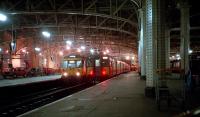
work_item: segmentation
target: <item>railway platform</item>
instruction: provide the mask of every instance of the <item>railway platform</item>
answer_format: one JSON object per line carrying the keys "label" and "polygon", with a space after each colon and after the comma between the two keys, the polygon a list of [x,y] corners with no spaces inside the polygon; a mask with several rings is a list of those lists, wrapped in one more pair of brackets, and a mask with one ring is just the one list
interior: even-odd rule
{"label": "railway platform", "polygon": [[145,81],[140,79],[138,74],[134,72],[129,73],[120,75],[111,79],[105,81],[81,91],[44,106],[33,110],[23,114],[18,117],[151,117],[172,117],[171,113],[167,111],[158,111],[155,99],[145,97],[144,91],[145,87]]}
{"label": "railway platform", "polygon": [[23,78],[9,79],[1,79],[0,82],[0,88],[3,87],[16,86],[20,85],[24,85],[33,83],[37,83],[41,82],[50,81],[56,80],[61,78],[61,75],[47,75],[49,76],[44,76],[30,77]]}

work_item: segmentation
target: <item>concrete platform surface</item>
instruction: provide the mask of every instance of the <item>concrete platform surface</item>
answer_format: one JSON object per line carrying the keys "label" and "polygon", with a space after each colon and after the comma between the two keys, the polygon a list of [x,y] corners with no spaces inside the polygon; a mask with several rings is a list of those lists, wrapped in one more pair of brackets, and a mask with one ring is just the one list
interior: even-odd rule
{"label": "concrete platform surface", "polygon": [[133,72],[124,74],[114,78],[108,80],[94,86],[81,91],[64,98],[52,103],[36,109],[19,116],[20,117],[171,117],[170,113],[166,112],[159,112],[156,105],[155,100],[147,98],[144,94],[145,82],[144,80],[140,80],[138,75]]}
{"label": "concrete platform surface", "polygon": [[0,80],[0,87],[14,86],[18,85],[22,85],[32,83],[41,82],[53,80],[60,79],[61,77],[61,75],[50,75],[48,76],[42,76],[34,77],[20,78],[16,79],[18,78],[14,79],[4,79]]}

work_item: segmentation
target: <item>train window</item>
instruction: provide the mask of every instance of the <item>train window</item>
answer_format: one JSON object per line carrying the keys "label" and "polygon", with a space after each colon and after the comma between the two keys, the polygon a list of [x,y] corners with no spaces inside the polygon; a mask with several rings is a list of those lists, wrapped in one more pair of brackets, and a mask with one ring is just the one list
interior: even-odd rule
{"label": "train window", "polygon": [[95,61],[95,65],[96,67],[100,66],[100,60],[98,59],[96,60]]}
{"label": "train window", "polygon": [[109,60],[108,59],[106,60],[102,60],[102,61],[101,65],[104,66],[109,66]]}
{"label": "train window", "polygon": [[87,60],[87,65],[88,67],[92,67],[93,65],[92,60],[90,59]]}
{"label": "train window", "polygon": [[76,61],[77,67],[81,67],[82,65],[82,61]]}
{"label": "train window", "polygon": [[64,61],[62,65],[63,68],[67,68],[68,61]]}
{"label": "train window", "polygon": [[68,66],[68,68],[75,68],[76,66],[75,61],[69,61]]}

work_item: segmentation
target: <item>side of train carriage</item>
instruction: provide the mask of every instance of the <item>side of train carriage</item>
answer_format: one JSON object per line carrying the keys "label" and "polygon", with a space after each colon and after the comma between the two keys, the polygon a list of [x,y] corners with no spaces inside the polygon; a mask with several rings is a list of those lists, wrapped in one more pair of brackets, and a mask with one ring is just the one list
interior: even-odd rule
{"label": "side of train carriage", "polygon": [[122,73],[129,72],[130,70],[130,65],[122,61],[117,60],[112,57],[111,57],[108,55],[95,55],[83,56],[75,54],[71,54],[73,55],[65,56],[62,62],[62,79],[69,81],[69,80],[78,83],[76,82],[95,81],[102,81],[112,77],[116,75],[118,75]]}

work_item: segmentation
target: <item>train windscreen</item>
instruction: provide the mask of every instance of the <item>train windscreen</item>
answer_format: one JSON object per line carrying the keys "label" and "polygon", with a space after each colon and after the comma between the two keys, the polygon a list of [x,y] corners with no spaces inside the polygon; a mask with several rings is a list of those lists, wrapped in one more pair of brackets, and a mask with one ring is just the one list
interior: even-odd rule
{"label": "train windscreen", "polygon": [[63,68],[78,68],[82,67],[82,61],[80,60],[77,61],[71,60],[67,61],[64,61],[63,64]]}

